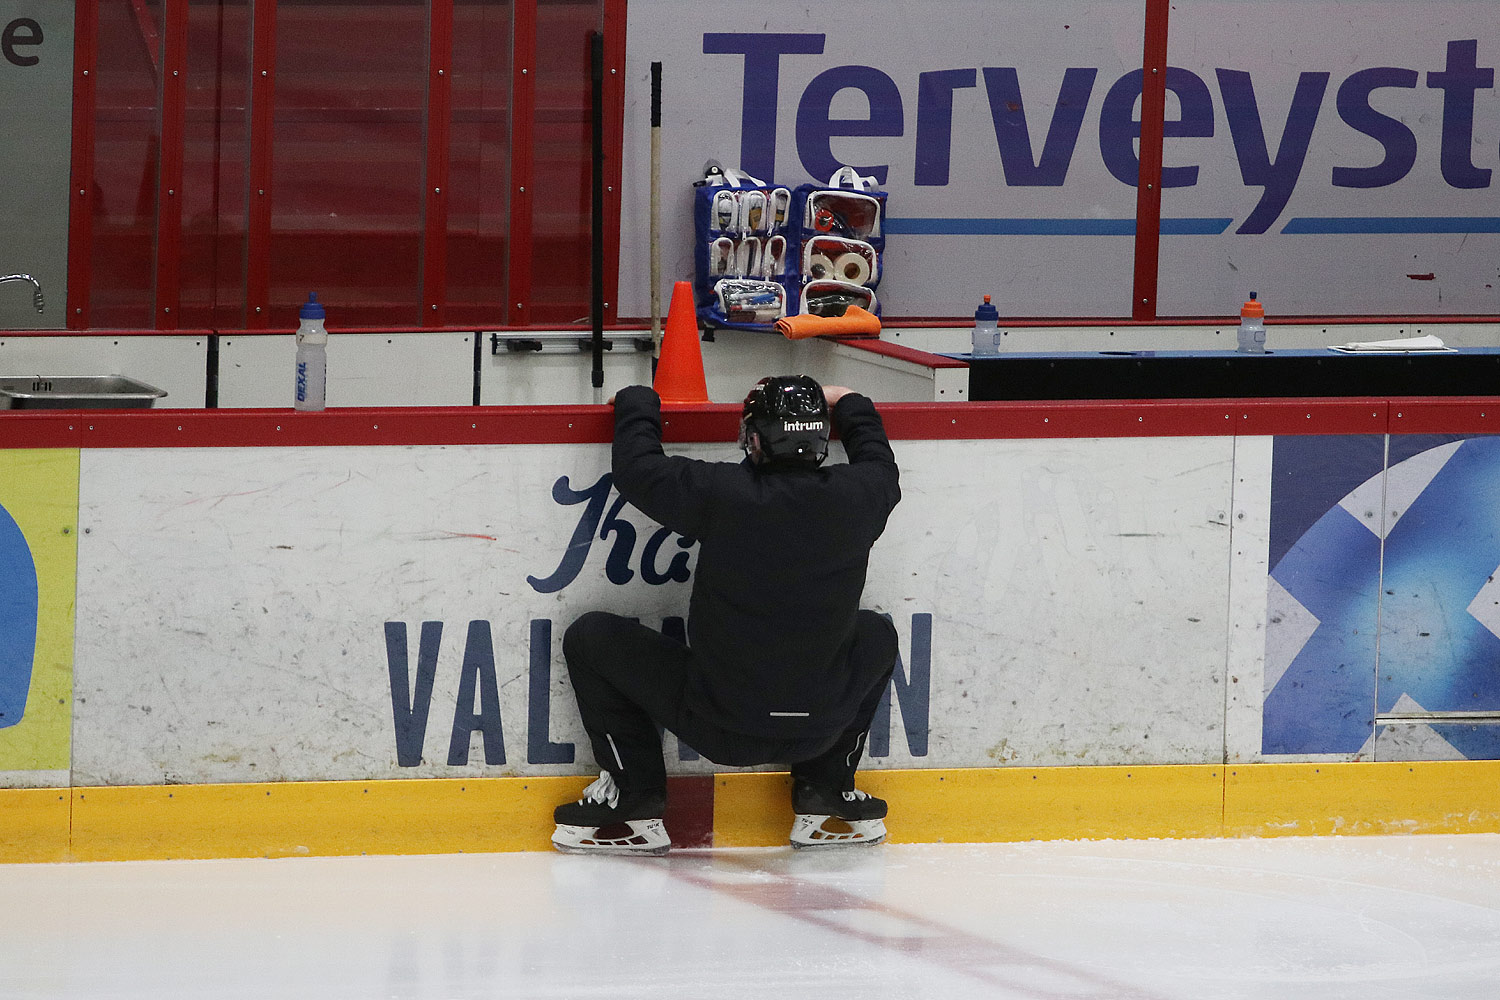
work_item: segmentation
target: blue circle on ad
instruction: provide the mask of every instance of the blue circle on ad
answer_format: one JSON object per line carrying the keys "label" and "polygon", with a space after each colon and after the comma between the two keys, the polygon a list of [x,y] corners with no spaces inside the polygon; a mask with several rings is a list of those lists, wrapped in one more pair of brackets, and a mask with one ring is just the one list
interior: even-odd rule
{"label": "blue circle on ad", "polygon": [[23,717],[31,682],[38,622],[38,584],[31,551],[19,527],[4,507],[0,505],[0,729],[16,725]]}

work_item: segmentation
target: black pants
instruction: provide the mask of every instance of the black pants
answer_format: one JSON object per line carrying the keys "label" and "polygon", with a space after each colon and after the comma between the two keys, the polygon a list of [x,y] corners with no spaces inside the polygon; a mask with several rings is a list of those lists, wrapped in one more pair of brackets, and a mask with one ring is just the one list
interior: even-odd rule
{"label": "black pants", "polygon": [[873,611],[860,610],[849,656],[859,682],[850,687],[864,693],[846,730],[808,739],[780,741],[733,732],[683,705],[684,687],[694,668],[694,654],[686,645],[628,618],[602,612],[584,614],[565,631],[563,649],[579,710],[598,765],[611,772],[620,788],[632,791],[664,789],[667,781],[658,726],[666,729],[707,759],[725,766],[749,766],[774,763],[790,764],[793,776],[834,790],[852,790],[867,731],[893,671],[898,652],[895,628]]}

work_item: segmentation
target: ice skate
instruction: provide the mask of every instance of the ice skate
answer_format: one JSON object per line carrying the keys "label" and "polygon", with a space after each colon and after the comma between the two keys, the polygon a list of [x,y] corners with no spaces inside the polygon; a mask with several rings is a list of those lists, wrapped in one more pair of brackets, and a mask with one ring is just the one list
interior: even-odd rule
{"label": "ice skate", "polygon": [[883,820],[887,813],[886,801],[857,790],[841,792],[817,787],[799,780],[794,783],[793,794],[794,822],[790,837],[791,846],[798,849],[850,846],[873,846],[885,840],[886,832]]}
{"label": "ice skate", "polygon": [[564,853],[588,853],[622,855],[661,855],[668,851],[670,843],[662,818],[665,807],[665,792],[621,792],[609,771],[602,771],[598,779],[586,788],[582,799],[555,807],[554,818],[557,825],[552,840],[555,847]]}

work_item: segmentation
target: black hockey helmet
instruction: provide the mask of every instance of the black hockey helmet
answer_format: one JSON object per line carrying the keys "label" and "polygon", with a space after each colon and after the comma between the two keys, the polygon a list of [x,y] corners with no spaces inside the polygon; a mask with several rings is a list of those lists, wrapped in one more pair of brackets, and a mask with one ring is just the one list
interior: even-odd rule
{"label": "black hockey helmet", "polygon": [[822,388],[817,381],[805,374],[764,378],[745,397],[741,422],[740,443],[748,452],[751,446],[750,436],[752,432],[759,436],[761,453],[768,463],[817,467],[827,456],[829,437],[829,409]]}

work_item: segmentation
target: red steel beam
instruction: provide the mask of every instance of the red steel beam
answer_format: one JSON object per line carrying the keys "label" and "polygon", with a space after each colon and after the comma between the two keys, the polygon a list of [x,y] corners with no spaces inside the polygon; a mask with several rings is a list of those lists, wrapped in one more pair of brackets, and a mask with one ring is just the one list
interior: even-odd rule
{"label": "red steel beam", "polygon": [[603,28],[605,65],[604,84],[604,101],[606,112],[604,127],[605,169],[605,273],[604,277],[605,299],[604,322],[613,323],[618,321],[619,263],[620,253],[622,168],[624,139],[626,0],[604,0]]}
{"label": "red steel beam", "polygon": [[453,0],[432,0],[429,6],[427,103],[425,120],[426,152],[424,206],[424,229],[422,239],[422,326],[441,327],[445,324],[446,311],[448,223],[449,219],[450,143],[452,116],[451,82],[452,76],[454,17]]}
{"label": "red steel beam", "polygon": [[506,321],[513,326],[528,326],[531,314],[533,206],[535,87],[537,30],[537,0],[515,0],[513,11],[511,126],[510,213]]}
{"label": "red steel beam", "polygon": [[175,330],[179,324],[181,289],[182,213],[185,140],[188,15],[188,0],[165,0],[165,30],[161,48],[160,75],[160,150],[157,189],[157,218],[154,303],[154,323],[161,330]]}
{"label": "red steel beam", "polygon": [[276,0],[251,0],[251,49],[249,62],[248,109],[248,145],[246,227],[246,298],[244,322],[249,329],[265,329],[269,324],[270,302],[270,250],[274,113]]}
{"label": "red steel beam", "polygon": [[1134,276],[1131,315],[1136,320],[1154,319],[1156,315],[1161,213],[1161,182],[1166,86],[1169,0],[1146,0],[1144,33],[1140,147],[1134,256]]}
{"label": "red steel beam", "polygon": [[[338,408],[308,414],[285,409],[136,409],[73,411],[21,411],[0,421],[0,449],[37,446],[99,448],[260,447],[608,443],[612,433],[611,409],[602,405]],[[879,408],[892,440],[934,440],[1265,436],[1269,435],[1422,433],[1493,434],[1500,428],[1500,398],[1446,399],[1357,398],[971,402],[967,403],[885,403]],[[739,404],[674,405],[664,408],[664,437],[670,442],[733,442],[740,411]]]}
{"label": "red steel beam", "polygon": [[72,137],[70,179],[67,288],[65,325],[69,329],[87,329],[90,321],[91,256],[94,202],[92,191],[94,180],[96,91],[95,73],[97,68],[99,0],[76,0],[74,27],[75,36],[73,78]]}

